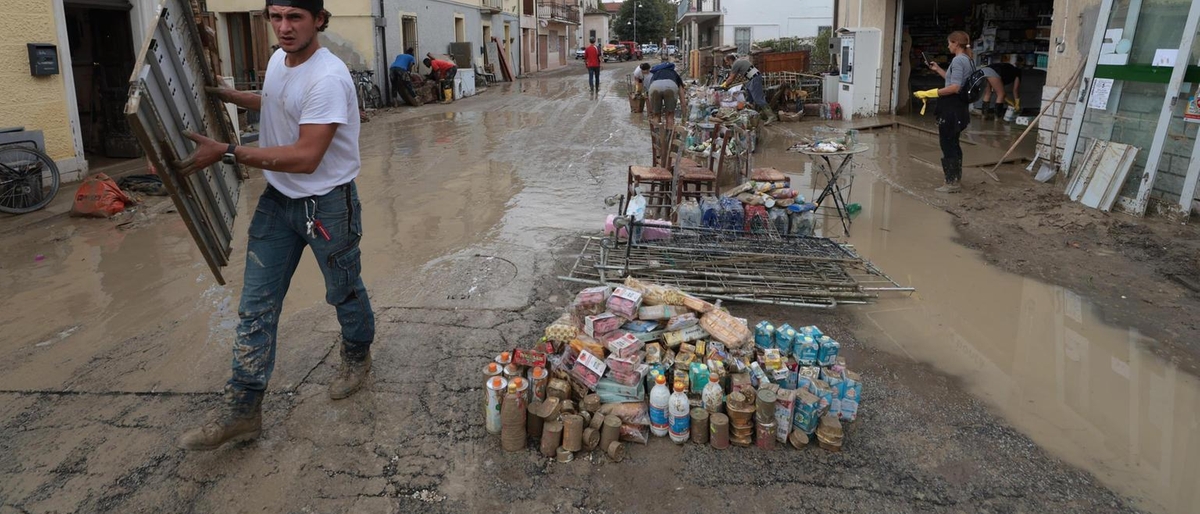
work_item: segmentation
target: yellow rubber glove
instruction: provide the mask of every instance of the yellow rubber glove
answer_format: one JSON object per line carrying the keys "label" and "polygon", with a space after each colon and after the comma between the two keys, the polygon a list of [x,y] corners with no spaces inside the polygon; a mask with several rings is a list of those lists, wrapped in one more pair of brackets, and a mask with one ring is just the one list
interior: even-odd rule
{"label": "yellow rubber glove", "polygon": [[1020,103],[1019,99],[1016,99],[1006,98],[1006,103],[1014,108],[1014,110],[1019,112],[1020,110]]}
{"label": "yellow rubber glove", "polygon": [[914,92],[914,96],[917,98],[922,99],[922,108],[920,112],[921,116],[925,114],[928,99],[934,98],[938,98],[938,88]]}

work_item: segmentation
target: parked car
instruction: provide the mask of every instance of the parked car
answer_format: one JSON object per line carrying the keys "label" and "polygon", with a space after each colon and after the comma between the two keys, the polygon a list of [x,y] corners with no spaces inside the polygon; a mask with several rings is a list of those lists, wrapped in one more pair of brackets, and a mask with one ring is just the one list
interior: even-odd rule
{"label": "parked car", "polygon": [[650,43],[642,45],[641,49],[644,55],[647,54],[657,54],[659,50],[659,46],[657,44]]}
{"label": "parked car", "polygon": [[576,50],[575,55],[575,59],[579,60],[585,58],[585,53],[586,47],[582,48],[580,48]]}
{"label": "parked car", "polygon": [[678,51],[676,46],[674,45],[667,45],[667,47],[668,55],[673,56],[677,55]]}

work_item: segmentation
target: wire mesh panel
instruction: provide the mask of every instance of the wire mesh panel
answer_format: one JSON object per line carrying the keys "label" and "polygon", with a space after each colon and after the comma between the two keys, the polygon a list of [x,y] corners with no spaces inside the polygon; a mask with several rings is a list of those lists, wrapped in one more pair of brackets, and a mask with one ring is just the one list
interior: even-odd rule
{"label": "wire mesh panel", "polygon": [[593,284],[616,283],[630,277],[678,287],[690,294],[703,298],[821,308],[831,308],[841,304],[868,303],[885,291],[914,291],[897,283],[855,252],[852,247],[824,238],[800,237],[766,233],[758,234],[728,230],[667,227],[637,223],[627,225],[633,235],[632,242],[615,238],[587,238],[566,280]]}

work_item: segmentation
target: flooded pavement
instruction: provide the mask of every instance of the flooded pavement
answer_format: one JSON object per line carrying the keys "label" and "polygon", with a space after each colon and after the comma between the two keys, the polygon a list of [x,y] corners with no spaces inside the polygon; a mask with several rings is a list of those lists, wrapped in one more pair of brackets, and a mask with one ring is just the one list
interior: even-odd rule
{"label": "flooded pavement", "polygon": [[[0,512],[467,512],[524,510],[538,512],[754,511],[887,512],[1130,512],[1122,494],[1142,494],[1110,482],[1105,470],[1069,455],[1102,456],[1117,480],[1134,481],[1120,461],[1172,472],[1146,474],[1149,492],[1172,497],[1151,510],[1188,511],[1187,488],[1162,487],[1195,479],[1186,428],[1190,390],[1176,390],[1171,413],[1149,405],[1165,385],[1153,377],[1186,378],[1133,353],[1118,353],[1140,386],[1122,393],[1099,346],[1115,331],[1093,323],[1081,301],[1078,324],[1055,301],[1055,296],[1017,279],[992,277],[955,243],[943,214],[861,175],[852,196],[865,207],[852,228],[856,246],[899,280],[918,286],[920,292],[860,309],[825,312],[769,307],[732,306],[738,316],[820,326],[840,341],[852,368],[864,376],[864,404],[841,452],[709,448],[658,441],[632,446],[621,464],[582,454],[571,464],[548,462],[533,451],[504,453],[483,428],[480,363],[504,349],[533,344],[577,289],[557,281],[578,251],[578,236],[597,232],[608,212],[604,198],[625,191],[626,166],[649,162],[649,139],[642,116],[632,115],[617,85],[635,63],[605,67],[601,95],[588,95],[581,65],[490,89],[476,99],[380,113],[363,127],[360,191],[364,208],[364,276],[378,319],[371,385],[348,400],[329,401],[325,389],[336,373],[337,322],[323,299],[320,275],[307,257],[297,272],[282,320],[277,367],[264,406],[264,432],[257,441],[199,454],[175,449],[174,437],[218,406],[229,363],[245,236],[236,241],[227,287],[215,286],[176,213],[152,215],[120,229],[112,221],[60,219],[14,236],[21,241],[0,251],[10,308],[1,318],[0,373]],[[1038,335],[1057,322],[1089,341],[1069,347]],[[1085,448],[1056,451],[1056,427],[1088,433],[1066,439]],[[254,178],[241,198],[240,213],[249,212],[263,183]],[[1035,301],[1029,322],[1001,320],[1001,314]],[[1146,421],[1114,435],[1095,427],[1117,427],[1135,411]],[[940,342],[951,328],[973,352]],[[767,151],[762,162],[777,158],[782,170],[797,160]],[[1148,450],[1173,441],[1169,460]],[[962,269],[938,262],[954,255]],[[1055,415],[1065,404],[1076,417]]]}
{"label": "flooded pavement", "polygon": [[[196,379],[227,369],[227,350],[236,322],[244,253],[236,252],[224,273],[229,285],[216,285],[177,214],[167,213],[127,230],[107,220],[57,218],[53,223],[15,237],[26,241],[0,249],[0,260],[7,263],[1,285],[9,296],[0,320],[6,334],[0,346],[0,389],[95,391],[106,390],[209,391],[213,385]],[[520,130],[532,123],[531,119],[499,113],[472,112],[428,115],[411,120],[411,125],[377,123],[364,126],[361,148],[364,172],[357,181],[364,209],[363,276],[368,285],[393,276],[410,274],[432,258],[480,241],[500,218],[507,203],[520,188],[513,162],[488,158],[500,143],[500,130]],[[324,304],[324,286],[314,260],[305,256],[299,267],[285,306],[284,319],[299,311]],[[244,185],[238,211],[249,213],[266,185],[257,171]],[[234,248],[244,252],[248,217],[240,218]],[[284,357],[280,364],[285,370],[299,364]],[[98,369],[97,361],[110,361]]]}
{"label": "flooded pavement", "polygon": [[[927,144],[891,131],[863,135],[863,140],[873,147],[856,171],[848,201],[863,206],[850,227],[849,243],[898,281],[918,289],[913,295],[886,295],[873,305],[853,308],[856,334],[870,345],[934,367],[952,376],[1050,454],[1089,471],[1111,488],[1136,499],[1139,505],[1151,511],[1190,512],[1200,504],[1200,491],[1193,486],[1200,481],[1200,379],[1150,351],[1158,343],[1135,328],[1105,325],[1091,301],[1070,290],[1008,273],[986,263],[980,253],[957,244],[953,216],[893,186],[888,174],[928,174],[935,182],[941,171],[909,159]],[[820,230],[831,237],[845,237],[833,211],[828,211]],[[812,185],[812,167],[798,177],[798,183]],[[789,160],[776,151],[767,159]],[[825,186],[818,173],[817,187]]]}

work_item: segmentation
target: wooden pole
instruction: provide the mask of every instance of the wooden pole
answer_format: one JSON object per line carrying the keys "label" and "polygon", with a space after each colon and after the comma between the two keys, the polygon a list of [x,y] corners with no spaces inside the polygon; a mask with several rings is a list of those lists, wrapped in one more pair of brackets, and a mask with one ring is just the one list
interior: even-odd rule
{"label": "wooden pole", "polygon": [[[995,180],[999,182],[998,178],[994,173],[997,168],[1003,163],[1033,128],[1037,126],[1038,121],[1049,109],[1043,109],[1018,138],[1009,148],[1007,151],[991,169],[990,171],[985,169],[983,170]],[[1085,66],[1080,66],[1064,87],[1058,91],[1049,104],[1053,105],[1063,93],[1073,87],[1083,70]]]}

